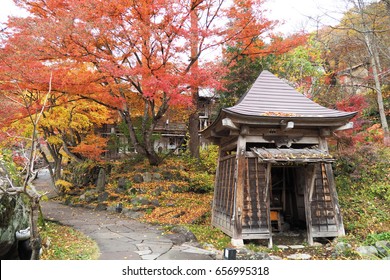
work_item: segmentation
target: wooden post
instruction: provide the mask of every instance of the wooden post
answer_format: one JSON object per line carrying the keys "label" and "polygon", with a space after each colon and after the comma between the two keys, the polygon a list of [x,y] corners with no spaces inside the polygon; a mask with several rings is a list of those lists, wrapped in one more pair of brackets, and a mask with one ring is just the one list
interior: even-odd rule
{"label": "wooden post", "polygon": [[219,175],[220,167],[220,161],[222,157],[223,152],[220,146],[219,150],[219,154],[217,163],[215,179],[214,184],[214,193],[212,209],[212,224],[215,225],[217,224],[215,218],[215,211],[216,203],[217,199],[218,199],[216,194],[217,192],[218,183],[220,179],[220,173]]}
{"label": "wooden post", "polygon": [[341,212],[339,206],[338,196],[337,194],[335,182],[333,172],[331,165],[331,164],[327,163],[329,164],[325,164],[325,168],[326,174],[328,180],[330,193],[332,198],[333,205],[335,213],[336,223],[338,228],[338,232],[339,236],[343,236],[345,235],[345,231],[342,218]]}
{"label": "wooden post", "polygon": [[234,201],[235,201],[233,217],[233,236],[231,241],[233,246],[243,246],[242,227],[242,218],[243,202],[244,198],[243,197],[243,193],[245,181],[245,162],[246,140],[244,135],[239,135],[237,143],[237,156],[236,161],[237,159],[236,171],[235,192]]}
{"label": "wooden post", "polygon": [[272,184],[271,177],[271,170],[272,166],[271,163],[267,163],[266,172],[266,197],[265,195],[266,201],[265,201],[267,208],[267,221],[269,233],[269,240],[268,247],[271,248],[272,248],[273,244],[272,235],[272,228],[270,214],[271,216],[270,208],[270,204],[271,188]]}
{"label": "wooden post", "polygon": [[311,205],[310,196],[314,187],[316,174],[315,173],[316,169],[314,166],[310,166],[312,170],[307,170],[306,174],[307,174],[306,178],[306,183],[304,187],[304,195],[305,213],[306,217],[307,237],[308,243],[309,245],[313,245],[312,224]]}

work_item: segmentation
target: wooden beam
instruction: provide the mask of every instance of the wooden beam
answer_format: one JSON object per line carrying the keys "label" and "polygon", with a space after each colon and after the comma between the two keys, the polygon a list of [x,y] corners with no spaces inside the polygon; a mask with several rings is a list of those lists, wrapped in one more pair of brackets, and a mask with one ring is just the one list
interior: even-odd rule
{"label": "wooden beam", "polygon": [[239,130],[239,126],[238,128],[235,123],[229,118],[225,118],[223,119],[222,120],[222,126],[233,130]]}
{"label": "wooden beam", "polygon": [[287,122],[284,120],[282,120],[281,123],[281,127],[283,131],[285,131],[293,129],[295,125],[293,121],[289,121]]}
{"label": "wooden beam", "polygon": [[354,123],[352,122],[348,122],[348,123],[335,129],[336,131],[340,131],[344,130],[351,129],[354,127]]}

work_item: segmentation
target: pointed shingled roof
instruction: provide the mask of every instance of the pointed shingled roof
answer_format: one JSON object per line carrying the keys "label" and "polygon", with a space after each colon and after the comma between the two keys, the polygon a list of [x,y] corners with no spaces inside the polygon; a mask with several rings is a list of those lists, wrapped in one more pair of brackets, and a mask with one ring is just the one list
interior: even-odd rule
{"label": "pointed shingled roof", "polygon": [[246,94],[239,100],[237,104],[231,107],[223,109],[224,112],[238,114],[242,116],[258,117],[263,116],[267,116],[269,117],[276,116],[312,118],[338,118],[353,117],[357,112],[344,112],[327,108],[316,103],[303,95],[274,75],[267,71],[263,71]]}

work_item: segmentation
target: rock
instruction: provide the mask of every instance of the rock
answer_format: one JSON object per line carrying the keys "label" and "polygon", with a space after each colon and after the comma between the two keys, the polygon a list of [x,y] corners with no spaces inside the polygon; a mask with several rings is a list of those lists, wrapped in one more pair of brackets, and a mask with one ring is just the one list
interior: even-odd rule
{"label": "rock", "polygon": [[349,251],[353,247],[350,244],[342,242],[338,242],[334,247],[334,250],[333,255],[335,256],[339,256],[343,255]]}
{"label": "rock", "polygon": [[152,200],[151,203],[150,201],[151,205],[158,207],[160,206],[160,204],[158,200],[156,199]]}
{"label": "rock", "polygon": [[109,193],[105,192],[104,192],[100,194],[99,193],[97,200],[98,198],[98,202],[103,202],[107,200],[109,196]]}
{"label": "rock", "polygon": [[322,243],[318,242],[314,242],[312,246],[313,247],[321,247],[324,245]]}
{"label": "rock", "polygon": [[96,210],[100,211],[104,211],[107,210],[107,204],[103,203],[98,203],[98,204],[95,209]]}
{"label": "rock", "polygon": [[306,247],[303,245],[290,245],[288,246],[292,249],[303,249]]}
{"label": "rock", "polygon": [[195,236],[191,231],[184,227],[180,226],[176,226],[171,229],[171,232],[184,236],[185,240],[185,242],[197,242],[197,238]]}
{"label": "rock", "polygon": [[153,191],[153,195],[156,196],[160,196],[164,191],[164,189],[163,188],[159,186],[160,187],[158,187]]}
{"label": "rock", "polygon": [[289,248],[288,246],[284,245],[277,245],[277,248],[280,249],[285,250]]}
{"label": "rock", "polygon": [[186,242],[186,240],[185,236],[184,236],[180,234],[168,234],[164,235],[164,236],[172,241],[173,245],[181,245]]}
{"label": "rock", "polygon": [[118,188],[125,190],[129,189],[131,186],[131,181],[127,178],[125,178],[121,177],[120,179],[119,177],[117,184]]}
{"label": "rock", "polygon": [[[17,243],[15,233],[19,230],[27,228],[29,223],[29,217],[27,207],[23,200],[20,196],[10,196],[7,194],[1,194],[0,197],[0,259],[18,259],[17,247]],[[5,189],[6,182],[4,179],[2,184]]]}
{"label": "rock", "polygon": [[271,260],[283,260],[283,258],[278,256],[269,256]]}
{"label": "rock", "polygon": [[152,176],[153,181],[161,181],[163,177],[162,178],[161,174],[157,173],[153,173]]}
{"label": "rock", "polygon": [[307,254],[303,254],[297,253],[299,254],[294,254],[287,256],[288,259],[297,260],[309,260],[311,257],[311,255]]}
{"label": "rock", "polygon": [[106,180],[106,172],[104,168],[100,168],[98,175],[97,181],[96,184],[96,188],[98,192],[103,192],[105,190]]}
{"label": "rock", "polygon": [[141,174],[135,174],[133,177],[133,182],[136,183],[140,183],[144,182],[143,177]]}
{"label": "rock", "polygon": [[138,196],[132,199],[131,200],[131,204],[136,205],[149,205],[151,203],[147,198],[140,196]]}
{"label": "rock", "polygon": [[83,194],[80,196],[80,200],[84,200],[88,203],[93,201],[97,199],[96,193],[97,194],[96,190],[89,190],[87,191]]}
{"label": "rock", "polygon": [[377,253],[378,255],[378,250],[373,246],[361,246],[356,249],[356,251],[357,253],[364,258],[371,258],[376,257]]}
{"label": "rock", "polygon": [[171,184],[169,187],[169,190],[173,193],[182,193],[183,191],[184,190],[175,184]]}
{"label": "rock", "polygon": [[122,212],[124,215],[132,219],[138,219],[143,217],[144,213],[142,212],[138,212],[132,211],[129,209],[123,209]]}
{"label": "rock", "polygon": [[380,240],[382,241],[377,241],[375,244],[375,246],[380,256],[387,257],[385,256],[390,256],[390,242],[385,240]]}
{"label": "rock", "polygon": [[174,175],[169,171],[163,171],[162,174],[164,180],[168,180],[168,181],[173,179],[174,177]]}
{"label": "rock", "polygon": [[152,181],[152,174],[148,172],[144,172],[146,173],[143,173],[142,178],[143,176],[143,182],[148,183]]}

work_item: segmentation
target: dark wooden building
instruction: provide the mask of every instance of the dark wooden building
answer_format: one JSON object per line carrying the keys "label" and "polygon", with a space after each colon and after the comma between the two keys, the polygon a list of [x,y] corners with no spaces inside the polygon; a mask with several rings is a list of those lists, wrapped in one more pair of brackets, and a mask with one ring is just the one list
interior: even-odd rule
{"label": "dark wooden building", "polygon": [[328,151],[326,137],[331,135],[333,131],[352,127],[349,121],[356,113],[352,112],[343,112],[323,107],[309,99],[269,72],[263,71],[248,92],[232,107],[222,109],[217,118],[211,125],[201,132],[204,137],[219,145],[220,152],[215,184],[212,219],[213,225],[221,229],[232,238],[232,243],[239,245],[246,239],[269,239],[269,246],[272,246],[272,232],[285,230],[286,225],[306,227],[308,244],[313,244],[313,237],[333,237],[344,235],[344,227],[340,212],[331,163],[333,159]]}

